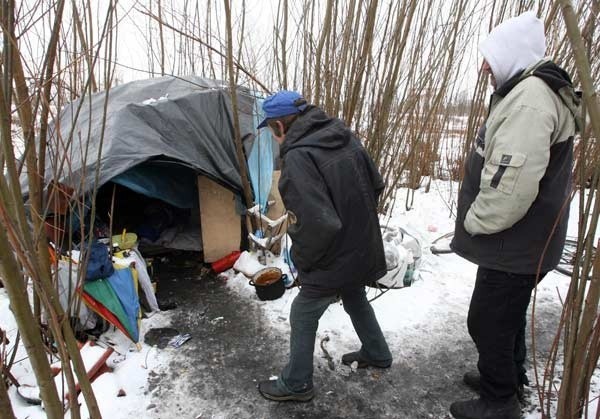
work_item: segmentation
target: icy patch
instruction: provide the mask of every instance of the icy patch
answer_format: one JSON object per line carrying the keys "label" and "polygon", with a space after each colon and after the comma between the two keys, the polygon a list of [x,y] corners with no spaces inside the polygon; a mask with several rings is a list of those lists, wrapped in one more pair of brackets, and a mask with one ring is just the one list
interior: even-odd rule
{"label": "icy patch", "polygon": [[158,99],[150,98],[142,102],[143,105],[154,105],[160,102],[163,102],[168,100],[168,93],[167,95],[159,97]]}

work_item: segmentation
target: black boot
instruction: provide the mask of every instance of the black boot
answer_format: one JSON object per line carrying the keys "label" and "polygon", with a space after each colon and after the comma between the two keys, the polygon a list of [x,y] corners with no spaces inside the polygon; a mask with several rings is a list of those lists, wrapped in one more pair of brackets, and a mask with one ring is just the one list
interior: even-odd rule
{"label": "black boot", "polygon": [[520,405],[515,395],[505,401],[493,401],[480,398],[480,399],[453,402],[450,407],[450,411],[453,417],[457,419],[520,419],[521,415]]}
{"label": "black boot", "polygon": [[469,371],[464,374],[463,378],[463,382],[469,387],[473,390],[479,393],[481,389],[480,376],[480,375],[478,371]]}
{"label": "black boot", "polygon": [[365,368],[369,366],[380,368],[389,368],[392,362],[391,360],[387,361],[373,361],[366,359],[360,355],[360,351],[353,352],[342,355],[342,363],[346,365],[350,365],[354,362],[357,362],[357,368]]}
{"label": "black boot", "polygon": [[[473,390],[478,393],[480,393],[481,389],[480,375],[478,371],[469,371],[464,374],[463,379],[464,384],[465,384]],[[517,386],[517,390],[516,394],[518,399],[521,404],[525,404],[525,396],[524,385],[525,384],[521,383]]]}
{"label": "black boot", "polygon": [[306,402],[311,400],[314,396],[314,392],[313,387],[303,392],[291,392],[282,390],[277,384],[277,380],[266,380],[259,383],[258,388],[261,395],[267,399],[277,401],[293,401]]}

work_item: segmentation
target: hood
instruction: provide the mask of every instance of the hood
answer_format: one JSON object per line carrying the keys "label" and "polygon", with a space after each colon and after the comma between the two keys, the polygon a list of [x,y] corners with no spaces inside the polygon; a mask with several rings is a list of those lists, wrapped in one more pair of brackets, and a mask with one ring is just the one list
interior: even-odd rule
{"label": "hood", "polygon": [[313,147],[329,149],[334,149],[341,148],[348,143],[351,137],[351,133],[344,123],[340,119],[330,117],[323,111],[319,108],[314,106],[309,106],[293,123],[286,134],[286,138],[280,148],[281,157],[292,149],[300,147]]}
{"label": "hood", "polygon": [[539,62],[533,66],[525,70],[520,70],[508,80],[500,87],[497,88],[495,93],[503,98],[521,81],[525,78],[533,75],[541,79],[557,94],[564,88],[573,88],[571,78],[567,72],[552,61],[547,59]]}
{"label": "hood", "polygon": [[529,11],[518,16],[507,20],[494,28],[479,46],[479,50],[490,66],[499,88],[514,75],[542,59],[545,55],[546,45],[543,22],[537,18],[534,12]]}
{"label": "hood", "polygon": [[532,71],[532,75],[542,79],[555,93],[559,93],[560,90],[565,87],[573,88],[572,81],[569,74],[563,69],[551,61],[546,61],[538,66]]}
{"label": "hood", "polygon": [[571,112],[575,120],[577,131],[582,133],[584,126],[584,119],[582,107],[581,92],[575,91],[573,87],[572,81],[568,73],[563,69],[551,61],[547,61],[536,67],[532,72],[533,75],[541,79],[556,93]]}

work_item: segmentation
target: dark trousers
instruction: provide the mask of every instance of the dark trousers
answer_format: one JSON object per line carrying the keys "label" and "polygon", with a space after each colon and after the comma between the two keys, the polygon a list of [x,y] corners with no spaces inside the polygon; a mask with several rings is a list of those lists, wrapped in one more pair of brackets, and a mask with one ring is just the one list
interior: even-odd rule
{"label": "dark trousers", "polygon": [[[313,356],[317,329],[319,320],[329,305],[337,300],[337,296],[314,298],[307,297],[300,293],[294,300],[291,307],[290,316],[291,331],[290,340],[290,357],[278,380],[278,384],[284,391],[303,392],[313,387]],[[350,317],[356,332],[361,342],[361,356],[369,360],[386,362],[391,361],[392,357],[373,310],[367,299],[364,287],[342,291],[340,295],[345,310]]]}
{"label": "dark trousers", "polygon": [[[468,315],[468,330],[477,348],[479,354],[478,367],[481,379],[481,396],[486,399],[499,400],[508,398],[516,393],[518,384],[528,384],[524,366],[526,355],[525,335],[527,310],[536,278],[536,274],[514,274],[479,267]],[[546,275],[541,274],[539,280]]]}

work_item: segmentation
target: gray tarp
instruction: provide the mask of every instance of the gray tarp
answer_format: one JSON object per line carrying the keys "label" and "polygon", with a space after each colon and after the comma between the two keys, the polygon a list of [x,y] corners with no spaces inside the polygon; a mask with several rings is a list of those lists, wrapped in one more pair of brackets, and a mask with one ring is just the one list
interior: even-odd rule
{"label": "gray tarp", "polygon": [[[168,76],[154,79],[136,81],[111,88],[107,96],[105,91],[84,98],[77,120],[73,123],[80,101],[76,101],[65,106],[60,113],[59,123],[52,126],[49,134],[46,179],[56,178],[81,192],[90,190],[93,186],[97,159],[102,137],[102,129],[105,104],[107,109],[100,161],[99,187],[114,177],[143,162],[159,156],[178,160],[200,173],[238,192],[242,189],[235,149],[230,95],[224,83],[193,76],[179,78]],[[247,91],[238,90],[238,97],[242,138],[253,133],[252,114],[255,100]]]}

